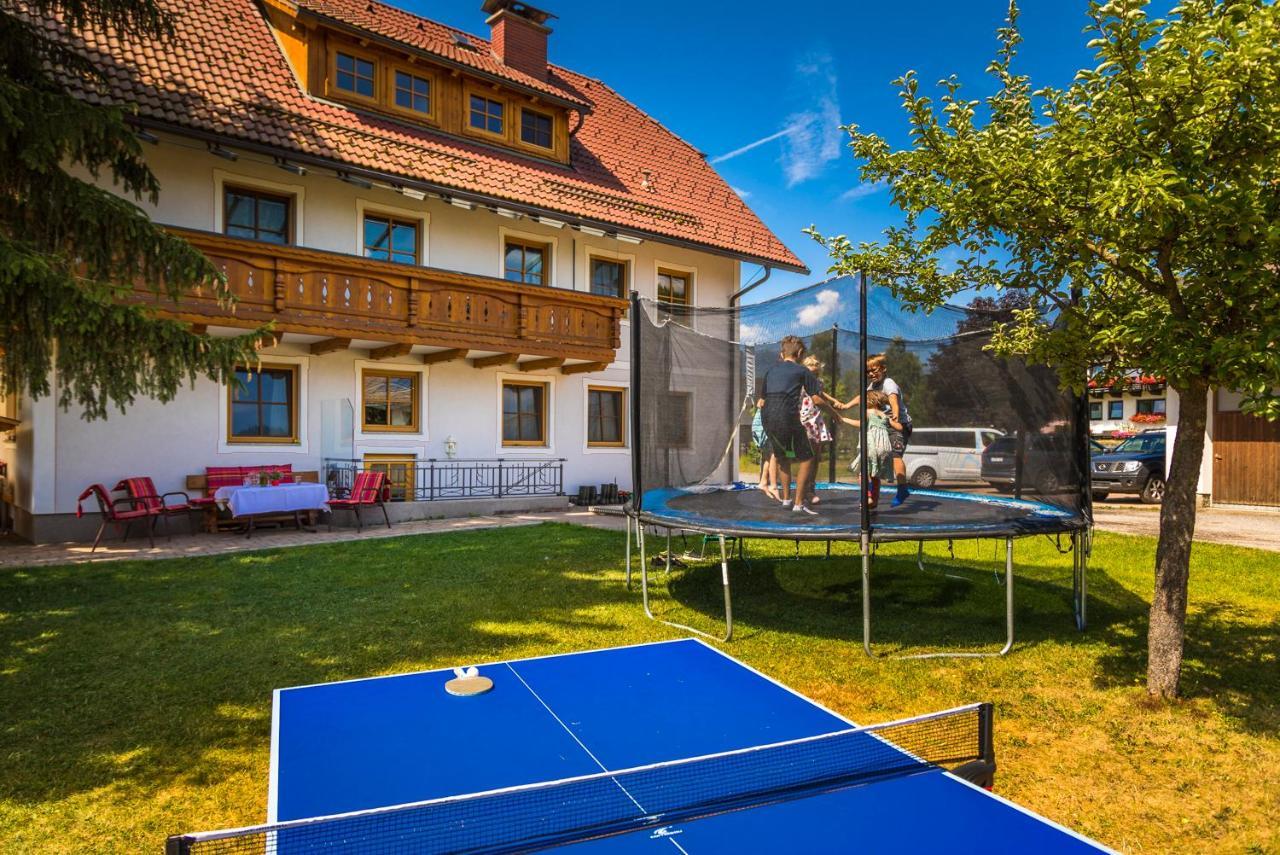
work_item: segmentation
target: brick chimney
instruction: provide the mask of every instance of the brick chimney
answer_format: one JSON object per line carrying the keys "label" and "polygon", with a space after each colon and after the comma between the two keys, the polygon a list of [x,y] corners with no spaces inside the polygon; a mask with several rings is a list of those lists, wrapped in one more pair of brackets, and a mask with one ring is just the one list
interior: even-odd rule
{"label": "brick chimney", "polygon": [[553,15],[516,0],[485,0],[481,9],[489,16],[486,21],[490,26],[492,50],[497,59],[508,66],[542,80],[547,79],[547,42],[551,29],[544,24]]}

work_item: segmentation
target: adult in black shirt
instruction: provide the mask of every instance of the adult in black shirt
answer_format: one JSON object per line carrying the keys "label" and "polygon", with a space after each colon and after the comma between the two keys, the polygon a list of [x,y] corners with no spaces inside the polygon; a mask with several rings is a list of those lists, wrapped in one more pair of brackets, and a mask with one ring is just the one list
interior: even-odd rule
{"label": "adult in black shirt", "polygon": [[[800,416],[801,395],[804,391],[815,397],[821,392],[821,385],[816,376],[798,361],[803,358],[805,347],[798,337],[788,336],[782,340],[780,352],[781,361],[766,372],[760,387],[763,426],[769,438],[781,477],[775,482],[780,486],[784,506],[792,506],[792,511],[810,514],[817,513],[804,504],[804,497],[809,495],[814,469],[814,453]],[[790,489],[792,460],[796,462],[796,499],[793,505]]]}

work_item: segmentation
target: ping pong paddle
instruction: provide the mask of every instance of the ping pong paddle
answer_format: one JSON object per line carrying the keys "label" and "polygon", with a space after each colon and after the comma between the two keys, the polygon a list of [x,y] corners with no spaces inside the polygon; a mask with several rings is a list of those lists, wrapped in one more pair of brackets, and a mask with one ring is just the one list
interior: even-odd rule
{"label": "ping pong paddle", "polygon": [[449,694],[457,696],[472,696],[482,694],[491,690],[494,684],[491,679],[480,675],[476,667],[472,666],[467,668],[458,667],[454,669],[455,677],[445,684],[445,689]]}

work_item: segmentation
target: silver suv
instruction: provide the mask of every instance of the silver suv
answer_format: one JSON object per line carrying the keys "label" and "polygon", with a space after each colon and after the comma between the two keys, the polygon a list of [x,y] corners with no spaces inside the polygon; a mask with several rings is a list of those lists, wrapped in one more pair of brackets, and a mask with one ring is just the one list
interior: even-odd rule
{"label": "silver suv", "polygon": [[989,444],[1005,434],[992,428],[949,428],[920,427],[914,429],[906,448],[904,459],[910,484],[927,489],[942,481],[972,482],[981,481],[982,452]]}

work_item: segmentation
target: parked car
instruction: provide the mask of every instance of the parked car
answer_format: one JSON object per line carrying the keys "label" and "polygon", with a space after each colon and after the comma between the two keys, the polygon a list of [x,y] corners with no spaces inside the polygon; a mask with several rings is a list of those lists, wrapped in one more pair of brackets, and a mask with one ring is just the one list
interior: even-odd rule
{"label": "parked car", "polygon": [[980,479],[982,454],[984,449],[1004,434],[1000,431],[989,428],[939,428],[921,427],[913,430],[904,458],[910,484],[927,489],[939,481],[976,481]]}
{"label": "parked car", "polygon": [[[1072,458],[1069,435],[1059,432],[1051,434],[1035,434],[1027,438],[1023,468],[1023,485],[1042,494],[1058,493],[1064,483],[1072,478]],[[1015,485],[1017,446],[1017,438],[1012,435],[1001,435],[990,444],[981,455],[980,479],[1001,492],[1013,492]]]}
{"label": "parked car", "polygon": [[1092,493],[1095,501],[1105,500],[1110,493],[1137,493],[1143,502],[1153,504],[1161,502],[1165,486],[1166,433],[1164,428],[1146,430],[1126,440],[1107,452],[1094,455],[1091,460]]}

